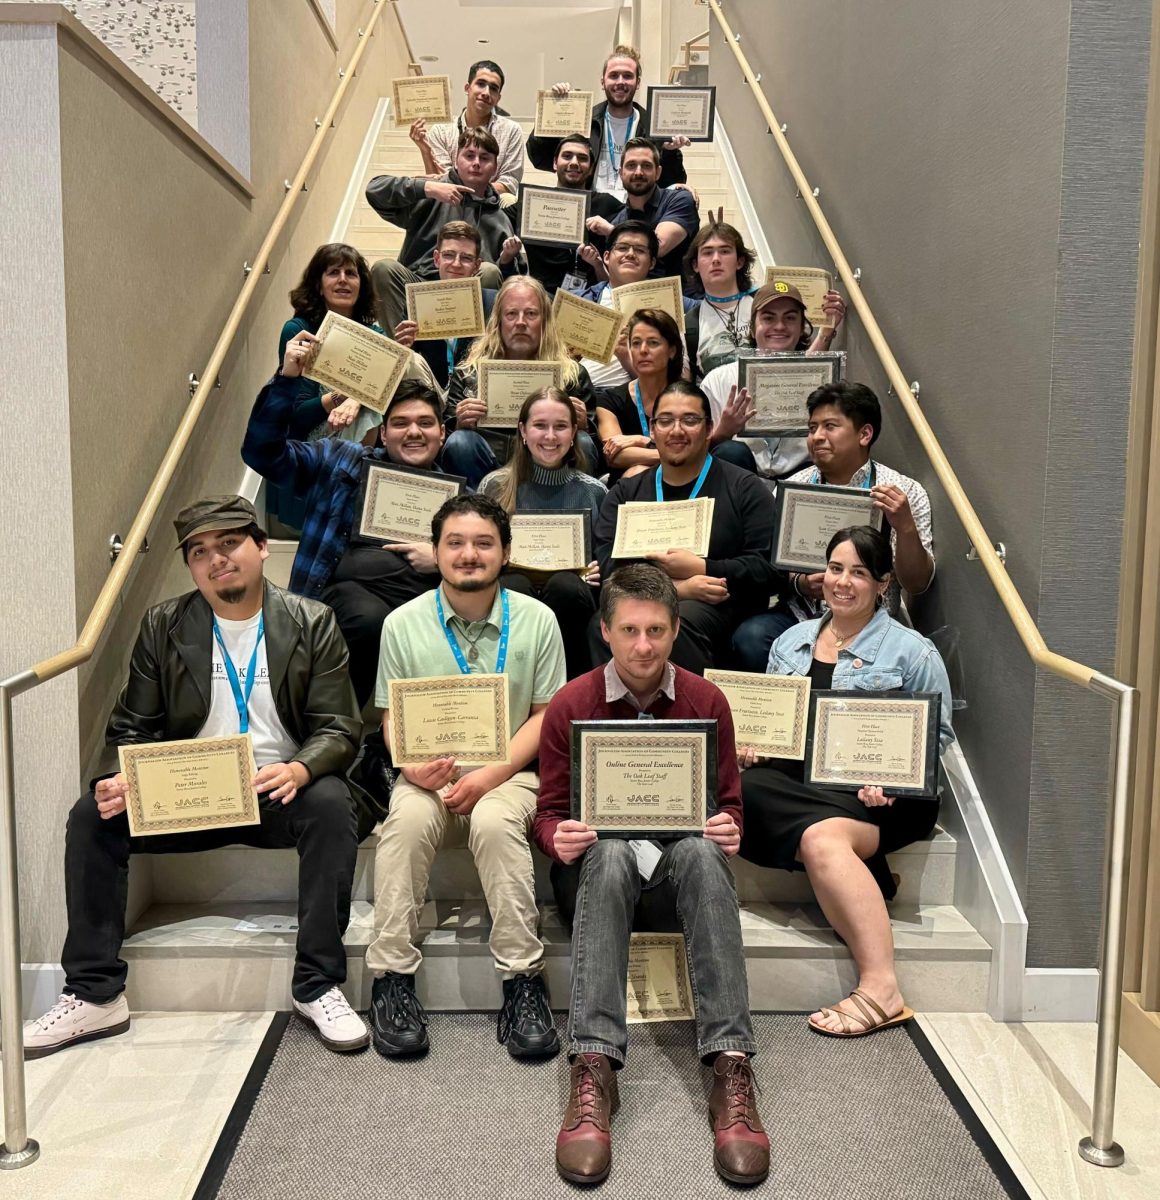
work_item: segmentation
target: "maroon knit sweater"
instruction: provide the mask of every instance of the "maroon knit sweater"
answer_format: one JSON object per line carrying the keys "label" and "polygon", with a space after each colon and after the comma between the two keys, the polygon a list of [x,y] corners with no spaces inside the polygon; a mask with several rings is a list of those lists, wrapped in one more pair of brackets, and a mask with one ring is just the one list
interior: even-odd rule
{"label": "maroon knit sweater", "polygon": [[[605,699],[605,674],[603,666],[573,680],[554,696],[545,712],[539,743],[539,793],[532,831],[537,844],[544,853],[555,859],[554,836],[558,823],[571,817],[570,744],[570,722],[574,720],[636,720],[638,711],[627,699],[608,704]],[[741,829],[742,812],[732,713],[722,692],[713,684],[675,664],[675,702],[661,693],[648,710],[656,719],[717,719],[718,811],[728,811]]]}

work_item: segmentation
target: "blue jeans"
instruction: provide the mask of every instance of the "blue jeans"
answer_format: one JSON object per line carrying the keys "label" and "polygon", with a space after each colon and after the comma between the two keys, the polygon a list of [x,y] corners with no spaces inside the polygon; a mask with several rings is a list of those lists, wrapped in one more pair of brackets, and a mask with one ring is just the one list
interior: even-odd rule
{"label": "blue jeans", "polygon": [[[447,436],[440,458],[441,467],[445,473],[464,477],[472,490],[477,489],[481,480],[489,473],[502,465],[493,447],[484,435],[474,430],[455,430]],[[591,465],[600,461],[596,445],[588,433],[581,430],[576,441],[588,457],[591,473],[596,474],[596,468]],[[504,440],[498,444],[510,447],[512,436],[499,434]]]}
{"label": "blue jeans", "polygon": [[766,673],[772,645],[781,634],[798,623],[796,617],[780,602],[778,607],[773,610],[750,617],[741,623],[733,633],[732,644],[737,669],[746,672]]}
{"label": "blue jeans", "polygon": [[685,937],[695,1010],[698,1053],[707,1062],[724,1050],[756,1054],[748,1001],[748,988],[737,901],[732,875],[721,849],[704,837],[690,836],[667,844],[649,882],[641,879],[633,851],[626,840],[606,837],[587,850],[581,859],[572,948],[572,984],[570,1008],[570,1054],[595,1053],[606,1055],[617,1068],[624,1065],[627,1046],[626,993],[630,933],[638,900],[647,923],[653,925],[652,912],[662,921],[675,909]]}

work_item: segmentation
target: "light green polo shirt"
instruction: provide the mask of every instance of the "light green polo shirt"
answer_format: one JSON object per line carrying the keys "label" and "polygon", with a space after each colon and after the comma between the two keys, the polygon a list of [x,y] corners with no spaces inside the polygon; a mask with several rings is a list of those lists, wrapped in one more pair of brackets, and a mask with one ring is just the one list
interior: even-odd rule
{"label": "light green polo shirt", "polygon": [[[531,597],[508,590],[510,606],[509,645],[505,673],[508,677],[511,727],[513,735],[528,718],[532,704],[546,704],[566,683],[565,655],[557,618],[545,604]],[[390,680],[459,674],[460,668],[439,624],[434,591],[429,591],[389,613],[382,627],[375,703],[384,710],[388,705]],[[454,613],[441,583],[438,589],[452,635],[456,638],[472,673],[495,674],[502,620],[502,608],[499,590],[489,615],[481,622],[466,622]],[[467,652],[473,640],[479,653],[478,661],[471,662]]]}

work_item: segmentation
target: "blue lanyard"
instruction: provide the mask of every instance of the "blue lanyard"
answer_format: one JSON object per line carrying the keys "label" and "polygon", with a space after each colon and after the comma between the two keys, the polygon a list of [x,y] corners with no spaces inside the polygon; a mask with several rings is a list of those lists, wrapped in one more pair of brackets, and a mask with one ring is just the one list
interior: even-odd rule
{"label": "blue lanyard", "polygon": [[[688,499],[696,499],[706,478],[713,460],[712,455],[708,454]],[[655,478],[656,501],[660,503],[664,501],[662,489],[661,467],[657,467]]]}
{"label": "blue lanyard", "polygon": [[458,338],[450,338],[445,340],[448,379],[449,383],[455,369],[455,358],[457,351]]}
{"label": "blue lanyard", "polygon": [[[495,673],[502,674],[506,665],[510,628],[510,602],[507,590],[501,587],[500,592],[502,607],[502,619]],[[451,631],[447,621],[438,588],[434,591],[438,618],[445,637],[453,653],[460,671],[464,675],[472,673],[457,640]]]}
{"label": "blue lanyard", "polygon": [[704,299],[712,304],[722,304],[740,300],[748,296],[754,295],[757,289],[751,288],[735,294],[721,297],[717,296],[711,296],[707,293],[704,294]]}
{"label": "blue lanyard", "polygon": [[[866,480],[859,486],[868,491],[871,490],[875,483],[875,465],[872,460],[869,465],[869,471]],[[819,471],[815,467],[809,482],[811,486],[818,486],[823,484]]]}
{"label": "blue lanyard", "polygon": [[[607,149],[611,168],[614,175],[619,173],[619,165],[616,159],[614,141],[610,122],[606,113],[604,121]],[[625,139],[625,145],[631,139],[633,124],[636,117],[636,111],[632,111],[627,121]]]}
{"label": "blue lanyard", "polygon": [[650,437],[649,431],[649,427],[643,404],[641,388],[638,380],[635,384],[635,400],[642,431],[646,438]]}
{"label": "blue lanyard", "polygon": [[233,696],[239,719],[239,733],[246,734],[249,729],[248,703],[255,683],[258,650],[264,635],[264,613],[259,618],[256,638],[247,669],[244,693],[240,683],[236,669],[229,654],[226,649],[216,617],[213,621],[213,632],[222,654],[224,666]]}

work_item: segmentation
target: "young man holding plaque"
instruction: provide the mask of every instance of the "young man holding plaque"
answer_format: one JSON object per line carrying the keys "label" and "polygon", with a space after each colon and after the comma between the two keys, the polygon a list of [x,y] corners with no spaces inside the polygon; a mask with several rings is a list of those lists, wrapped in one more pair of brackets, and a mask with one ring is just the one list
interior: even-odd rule
{"label": "young man holding plaque", "polygon": [[[49,1011],[24,1026],[25,1057],[41,1057],[76,1043],[113,1036],[129,1029],[129,1009],[123,994],[128,967],[119,955],[125,932],[125,897],[130,855],[202,851],[231,844],[297,849],[299,860],[299,924],[292,989],[294,1011],[313,1025],[325,1045],[336,1052],[362,1049],[369,1043],[366,1028],[339,990],[347,975],[343,936],[348,922],[357,845],[355,808],[343,773],[356,756],[361,720],[347,673],[347,650],[330,609],[264,582],[267,540],[251,504],[239,496],[202,499],[180,511],[173,525],[196,590],[152,607],[144,616],[130,662],[128,677],[110,717],[97,778],[71,811],[66,831],[65,873],[68,931],[62,953],[65,991]],[[171,830],[133,837],[126,811],[130,783],[118,768],[118,749],[148,743],[227,737],[250,736],[257,774],[236,782],[241,797],[248,787],[257,793],[257,823],[187,827],[197,822],[175,811]],[[170,799],[171,785],[163,793],[135,800],[152,815],[154,801]],[[174,755],[172,782],[192,770]]]}
{"label": "young man holding plaque", "polygon": [[370,270],[380,325],[393,331],[406,317],[405,285],[440,278],[434,255],[439,231],[449,221],[468,221],[480,231],[484,261],[479,271],[482,287],[496,290],[502,281],[504,268],[510,268],[520,247],[509,217],[492,182],[496,175],[499,146],[487,130],[468,128],[460,133],[454,165],[439,179],[381,176],[372,179],[366,190],[367,201],[386,220],[407,231],[398,261],[381,259]]}
{"label": "young man holding plaque", "polygon": [[[709,452],[709,401],[699,388],[682,380],[669,385],[655,401],[650,423],[661,465],[622,480],[609,491],[594,532],[594,546],[602,577],[607,579],[615,564],[612,555],[620,506],[635,502],[655,503],[703,498],[714,500],[707,552],[703,557],[683,548],[659,547],[647,556],[674,581],[680,602],[680,627],[673,649],[673,661],[697,674],[725,663],[734,629],[748,617],[765,610],[780,580],[769,558],[775,507],[770,493],[753,472],[714,458]],[[608,648],[595,621],[589,627],[589,643],[595,663],[607,662]]]}
{"label": "young man holding plaque", "polygon": [[[674,907],[684,933],[694,987],[698,1055],[714,1072],[709,1104],[716,1171],[731,1184],[757,1184],[769,1173],[769,1142],[757,1111],[751,1057],[755,1052],[738,906],[728,859],[739,851],[741,818],[732,715],[723,693],[713,684],[674,665],[669,657],[680,626],[678,595],[670,579],[654,566],[638,564],[617,569],[601,595],[601,633],[611,649],[611,662],[571,682],[547,707],[540,742],[541,783],[533,830],[537,845],[553,859],[553,881],[565,907],[575,895],[570,1016],[571,1089],[556,1147],[557,1170],[570,1183],[595,1184],[607,1177],[611,1164],[610,1125],[617,1106],[617,1072],[624,1066],[627,1051],[626,984],[631,929],[638,909],[647,928],[668,928]],[[699,834],[641,842],[606,836],[572,817],[572,721],[666,720],[714,720],[717,757],[715,809]]]}
{"label": "young man holding plaque", "polygon": [[[894,566],[884,604],[893,616],[901,610],[901,590],[915,596],[927,590],[935,572],[931,507],[925,488],[915,480],[871,459],[870,451],[882,428],[881,406],[876,395],[865,384],[841,381],[814,389],[807,401],[808,424],[807,447],[814,465],[790,475],[787,482],[860,488],[867,490],[889,526]],[[741,670],[762,671],[771,645],[778,635],[798,621],[813,619],[822,614],[824,572],[790,574],[784,601],[773,610],[753,616],[737,629],[732,643]]]}
{"label": "young man holding plaque", "polygon": [[538,600],[503,589],[498,580],[510,556],[511,532],[507,513],[487,496],[467,495],[446,501],[431,525],[441,586],[393,612],[383,624],[376,699],[397,761],[408,758],[392,731],[391,685],[400,681],[473,675],[506,676],[511,737],[506,761],[462,770],[452,755],[433,756],[417,766],[405,766],[392,791],[389,814],[380,826],[375,865],[375,935],[366,956],[373,975],[371,1016],[375,1049],[388,1058],[416,1055],[428,1050],[427,1018],[414,986],[420,962],[419,923],[432,863],[441,845],[467,844],[475,860],[492,920],[489,944],[504,985],[496,1037],[514,1057],[547,1057],[558,1053],[559,1044],[542,977],[543,955],[528,834],[536,804],[538,776],[530,767],[537,755],[544,708],[566,682],[564,652],[555,616]]}

